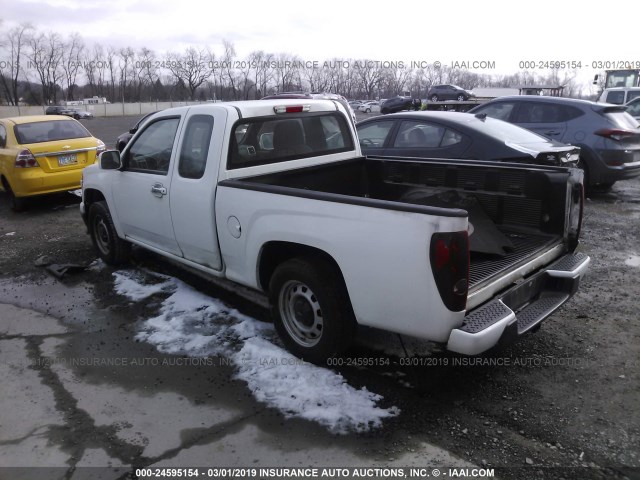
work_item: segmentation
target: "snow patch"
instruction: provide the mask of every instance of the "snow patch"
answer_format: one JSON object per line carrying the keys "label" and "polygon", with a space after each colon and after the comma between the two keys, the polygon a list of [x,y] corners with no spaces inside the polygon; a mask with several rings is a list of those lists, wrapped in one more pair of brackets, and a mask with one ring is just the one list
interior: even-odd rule
{"label": "snow patch", "polygon": [[115,279],[114,283],[116,291],[119,294],[127,297],[133,301],[138,301],[171,288],[172,286],[169,280],[161,283],[151,284],[143,284],[143,275],[130,272],[114,272],[113,275]]}
{"label": "snow patch", "polygon": [[[317,422],[335,433],[361,432],[380,427],[383,419],[398,415],[400,411],[397,407],[383,408],[376,406],[383,398],[365,388],[357,389],[349,385],[342,376],[330,370],[304,362],[273,343],[277,338],[272,325],[256,320],[228,307],[220,301],[199,292],[178,279],[145,272],[118,271],[113,273],[117,292],[135,301],[160,293],[169,294],[161,305],[159,315],[144,321],[136,339],[150,343],[163,353],[200,357],[205,356],[225,356],[233,361],[237,369],[236,378],[244,381],[257,400],[279,410],[287,417],[297,417]],[[156,282],[149,284],[147,278]]]}
{"label": "snow patch", "polygon": [[640,256],[636,255],[630,255],[625,261],[626,266],[636,267],[640,267]]}

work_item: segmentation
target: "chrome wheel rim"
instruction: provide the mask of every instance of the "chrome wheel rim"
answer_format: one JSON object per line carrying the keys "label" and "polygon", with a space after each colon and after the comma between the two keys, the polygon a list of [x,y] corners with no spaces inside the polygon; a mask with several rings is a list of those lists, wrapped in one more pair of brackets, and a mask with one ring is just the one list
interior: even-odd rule
{"label": "chrome wheel rim", "polygon": [[304,347],[313,347],[320,341],[323,328],[323,320],[322,311],[318,299],[309,287],[303,283],[295,280],[290,280],[284,284],[280,292],[279,299],[279,305],[280,315],[284,326],[288,334],[295,342]]}

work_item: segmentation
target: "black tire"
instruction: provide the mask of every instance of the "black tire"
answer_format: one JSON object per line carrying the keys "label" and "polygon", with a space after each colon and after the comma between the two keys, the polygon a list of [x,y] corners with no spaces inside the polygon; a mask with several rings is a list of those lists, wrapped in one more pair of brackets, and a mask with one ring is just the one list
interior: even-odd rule
{"label": "black tire", "polygon": [[120,265],[127,262],[129,257],[131,244],[119,238],[107,205],[105,201],[100,201],[92,204],[89,209],[89,231],[92,242],[100,258],[106,263],[110,265]]}
{"label": "black tire", "polygon": [[371,113],[371,109],[369,108],[367,108],[366,111],[366,113]]}
{"label": "black tire", "polygon": [[269,294],[272,316],[276,330],[288,350],[300,358],[319,365],[327,359],[340,354],[348,348],[355,335],[356,323],[345,285],[341,275],[334,266],[325,261],[305,258],[294,258],[279,265],[271,278],[269,286]]}
{"label": "black tire", "polygon": [[388,109],[384,108],[381,109],[381,114],[385,115],[386,114],[390,113]]}
{"label": "black tire", "polygon": [[583,170],[583,181],[585,196],[590,196],[591,193],[593,193],[593,185],[590,184],[590,178],[589,171],[587,163],[583,157],[580,157],[578,162],[576,166],[582,170]]}
{"label": "black tire", "polygon": [[21,197],[16,197],[7,180],[3,176],[2,181],[3,187],[8,196],[10,208],[15,212],[21,212],[25,210],[28,202],[27,198]]}
{"label": "black tire", "polygon": [[431,101],[436,102],[440,99],[439,98],[437,94],[436,96],[435,94],[431,96]]}

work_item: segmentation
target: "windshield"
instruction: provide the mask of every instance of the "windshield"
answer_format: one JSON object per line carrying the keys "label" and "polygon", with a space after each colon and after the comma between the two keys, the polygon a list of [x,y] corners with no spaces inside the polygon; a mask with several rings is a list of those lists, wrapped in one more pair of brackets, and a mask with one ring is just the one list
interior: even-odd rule
{"label": "windshield", "polygon": [[71,120],[54,120],[48,121],[21,124],[14,126],[14,133],[19,144],[29,144],[68,139],[91,137],[91,135],[82,125],[75,121]]}

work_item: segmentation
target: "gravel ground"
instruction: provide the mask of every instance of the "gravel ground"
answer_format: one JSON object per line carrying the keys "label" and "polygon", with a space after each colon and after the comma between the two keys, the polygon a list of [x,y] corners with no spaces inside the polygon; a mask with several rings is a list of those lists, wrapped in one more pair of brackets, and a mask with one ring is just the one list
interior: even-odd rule
{"label": "gravel ground", "polygon": [[[355,387],[363,387],[383,395],[385,404],[398,406],[402,413],[376,432],[349,436],[365,458],[392,458],[415,448],[422,440],[438,445],[479,466],[497,467],[502,478],[640,478],[640,317],[639,313],[640,273],[640,178],[615,184],[611,192],[587,199],[580,249],[592,257],[592,266],[577,295],[535,333],[504,349],[479,358],[459,358],[435,349],[431,357],[413,357],[423,364],[409,367],[403,364],[402,356],[391,354],[391,365],[364,368],[349,366],[334,367]],[[106,339],[130,343],[130,321],[153,307],[129,304],[113,293],[111,270],[81,272],[58,285],[34,261],[45,254],[58,263],[91,263],[96,257],[78,211],[79,198],[68,193],[34,200],[28,211],[18,214],[9,211],[6,195],[0,191],[0,301],[33,308],[85,329],[78,320],[87,309],[99,309],[107,320],[103,325],[98,315],[85,328],[103,330]],[[117,136],[135,123],[137,117],[86,120],[84,125],[111,147]],[[152,255],[137,251],[135,262],[142,266],[176,276],[203,289],[202,283]],[[204,291],[255,317],[266,320],[268,313],[231,294],[207,285]],[[382,353],[369,342],[359,344],[346,356],[350,358],[378,356]],[[278,426],[283,435],[291,434],[284,419]],[[329,435],[310,427],[318,439]],[[190,390],[184,395],[198,397],[198,393]],[[93,294],[85,293],[89,285]]]}

